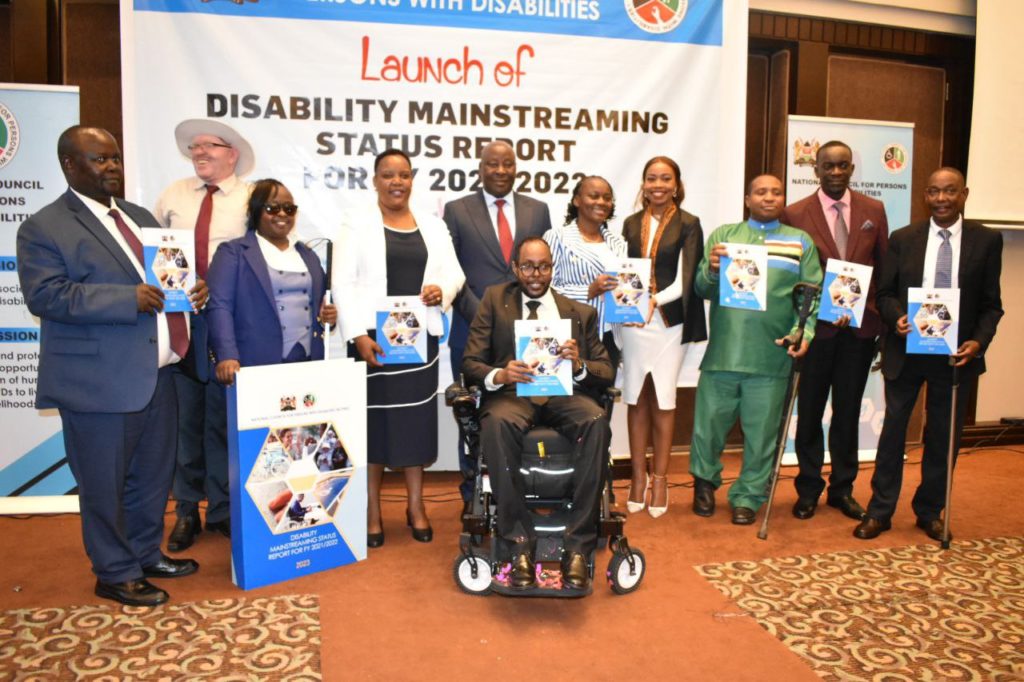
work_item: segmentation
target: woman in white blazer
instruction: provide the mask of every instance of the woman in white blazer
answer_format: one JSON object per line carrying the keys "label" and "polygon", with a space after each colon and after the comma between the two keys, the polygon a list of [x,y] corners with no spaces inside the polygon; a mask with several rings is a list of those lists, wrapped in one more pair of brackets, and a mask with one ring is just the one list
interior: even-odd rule
{"label": "woman in white blazer", "polygon": [[[333,287],[339,311],[341,336],[350,344],[351,357],[367,362],[368,466],[368,547],[379,547],[384,540],[380,503],[381,480],[386,467],[404,470],[408,499],[406,519],[415,540],[427,543],[433,538],[422,496],[423,469],[437,458],[437,435],[438,337],[444,334],[442,314],[447,311],[465,281],[447,228],[441,219],[427,213],[413,213],[409,206],[413,180],[410,158],[400,150],[388,149],[375,158],[373,183],[378,197],[377,207],[351,213],[343,223]],[[426,319],[419,324],[429,332],[426,363],[385,365],[378,359],[384,352],[376,338],[376,319],[380,301],[387,296],[417,296],[427,308]]]}

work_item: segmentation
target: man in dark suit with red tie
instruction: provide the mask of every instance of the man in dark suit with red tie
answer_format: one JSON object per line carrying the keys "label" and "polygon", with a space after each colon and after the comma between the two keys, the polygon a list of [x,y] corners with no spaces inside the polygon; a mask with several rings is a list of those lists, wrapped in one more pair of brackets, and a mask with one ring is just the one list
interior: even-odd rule
{"label": "man in dark suit with red tie", "polygon": [[[453,305],[455,312],[448,341],[454,380],[458,379],[469,328],[485,291],[491,285],[515,280],[511,265],[511,254],[529,237],[540,237],[551,228],[550,213],[547,204],[514,191],[517,171],[514,149],[505,141],[494,141],[485,146],[481,153],[479,171],[482,189],[444,205],[443,218],[451,234],[456,254],[466,278],[465,285]],[[460,465],[464,478],[460,489],[464,502],[468,502],[472,490],[476,464],[460,450]]]}
{"label": "man in dark suit with red tie", "polygon": [[864,516],[864,509],[853,497],[853,487],[859,466],[859,421],[864,390],[882,325],[874,300],[877,271],[888,244],[888,224],[882,202],[848,188],[855,168],[851,148],[841,141],[828,141],[818,149],[815,170],[820,186],[815,193],[784,209],[780,221],[804,230],[812,236],[824,271],[828,258],[874,266],[862,323],[859,328],[851,327],[848,315],[834,322],[818,320],[813,341],[805,358],[798,398],[798,421],[795,442],[800,471],[794,482],[799,497],[793,508],[794,517],[807,520],[813,516],[825,483],[822,476],[825,449],[822,419],[831,392],[832,415],[828,435],[831,471],[826,499],[827,504],[858,520]]}
{"label": "man in dark suit with red tie", "polygon": [[[565,553],[562,560],[563,584],[572,588],[587,588],[589,581],[587,558],[597,545],[596,518],[604,460],[610,441],[610,427],[604,411],[594,396],[612,384],[614,373],[607,351],[599,340],[596,310],[562,296],[550,288],[553,267],[550,248],[542,238],[532,237],[523,242],[512,265],[518,281],[492,286],[486,291],[470,330],[462,368],[468,382],[485,387],[481,408],[481,445],[497,504],[498,535],[514,550],[509,583],[514,588],[529,588],[535,583],[533,554],[536,540],[532,519],[526,505],[520,463],[523,437],[535,424],[549,425],[575,444],[573,481],[574,489],[571,517],[565,529]],[[516,384],[532,382],[535,370],[516,357],[514,327],[516,319],[571,319],[572,338],[558,349],[563,358],[572,363],[573,395],[551,397],[541,404],[516,395]]]}
{"label": "man in dark suit with red tie", "polygon": [[[925,191],[925,200],[932,217],[893,232],[878,283],[877,307],[888,329],[883,350],[882,372],[885,378],[886,409],[872,480],[872,497],[865,517],[853,532],[856,538],[871,539],[890,528],[901,488],[907,426],[922,384],[927,383],[924,447],[921,463],[922,480],[911,503],[919,526],[933,540],[942,540],[950,424],[953,362],[959,370],[960,386],[956,408],[954,455],[959,446],[966,404],[979,375],[985,371],[984,353],[994,337],[1002,312],[1000,283],[1002,234],[962,216],[968,193],[962,173],[954,168],[941,168],[930,175]],[[951,356],[906,354],[906,339],[912,327],[907,315],[909,287],[959,289],[958,350]]]}
{"label": "man in dark suit with red tie", "polygon": [[[114,197],[123,191],[122,157],[117,144],[108,131],[76,125],[63,132],[58,142],[58,157],[70,190],[21,224],[17,237],[17,260],[21,287],[28,309],[42,320],[36,403],[38,409],[57,408],[61,416],[66,455],[77,484],[84,544],[96,577],[95,594],[127,605],[154,606],[167,601],[169,595],[146,579],[182,577],[197,571],[196,561],[171,559],[160,553],[164,514],[174,466],[176,407],[171,367],[187,354],[188,324],[185,313],[163,314],[163,291],[145,283],[140,227],[157,227],[156,219],[143,208]],[[206,285],[200,280],[190,293],[194,309],[206,304]]]}

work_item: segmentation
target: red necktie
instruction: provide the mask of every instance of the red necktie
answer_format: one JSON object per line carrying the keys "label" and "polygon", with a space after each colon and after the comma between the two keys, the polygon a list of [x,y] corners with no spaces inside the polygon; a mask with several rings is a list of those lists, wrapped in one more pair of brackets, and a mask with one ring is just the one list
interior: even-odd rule
{"label": "red necktie", "polygon": [[[167,313],[166,317],[169,331],[171,349],[177,354],[179,358],[184,358],[188,351],[189,343],[187,324],[183,313]],[[145,265],[143,257],[143,248],[141,243],[122,218],[119,211],[112,208],[108,213],[113,219],[118,229],[135,256],[139,264],[145,269]]]}
{"label": "red necktie", "polygon": [[209,235],[213,204],[213,194],[218,191],[219,187],[215,185],[205,185],[206,193],[201,203],[195,226],[195,253],[198,277],[205,280],[209,259]]}
{"label": "red necktie", "polygon": [[497,208],[497,217],[498,233],[501,250],[506,263],[510,263],[513,247],[513,238],[509,224],[503,210],[506,200],[502,199],[498,199],[494,202]]}

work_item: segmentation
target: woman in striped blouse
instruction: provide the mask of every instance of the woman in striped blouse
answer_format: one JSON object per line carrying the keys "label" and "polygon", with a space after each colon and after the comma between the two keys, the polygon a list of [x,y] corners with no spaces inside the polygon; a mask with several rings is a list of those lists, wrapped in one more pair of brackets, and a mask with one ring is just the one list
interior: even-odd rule
{"label": "woman in striped blouse", "polygon": [[615,368],[618,364],[619,354],[608,324],[604,320],[604,292],[615,288],[617,279],[607,273],[613,260],[627,256],[627,244],[621,237],[608,229],[607,222],[614,216],[614,195],[608,182],[599,176],[587,176],[576,184],[568,207],[564,226],[551,229],[543,235],[552,250],[553,265],[552,286],[560,293],[575,300],[594,306],[599,313],[599,327]]}

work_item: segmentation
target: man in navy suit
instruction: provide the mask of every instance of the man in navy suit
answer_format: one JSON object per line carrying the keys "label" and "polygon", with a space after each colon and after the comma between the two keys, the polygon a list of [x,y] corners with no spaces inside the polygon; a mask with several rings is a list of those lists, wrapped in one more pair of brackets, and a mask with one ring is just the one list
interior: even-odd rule
{"label": "man in navy suit", "polygon": [[[872,497],[865,517],[853,532],[858,539],[872,539],[889,529],[901,488],[907,426],[922,384],[927,383],[924,449],[921,462],[922,480],[911,503],[919,526],[933,540],[942,540],[947,468],[948,433],[950,429],[953,362],[959,371],[961,385],[956,406],[954,456],[959,444],[966,404],[979,375],[985,371],[984,353],[994,337],[1002,312],[1000,285],[1002,234],[961,216],[969,193],[960,170],[942,167],[929,176],[924,198],[932,217],[897,230],[891,236],[878,283],[877,307],[888,329],[883,350],[886,410],[872,480]],[[959,288],[958,349],[952,356],[906,354],[906,339],[912,327],[907,315],[909,287]]]}
{"label": "man in navy suit", "polygon": [[[75,126],[63,132],[58,141],[58,157],[70,190],[21,224],[17,237],[17,258],[20,283],[29,310],[42,320],[36,403],[38,409],[58,408],[62,421],[66,455],[78,488],[84,545],[97,578],[95,594],[127,605],[154,606],[167,601],[169,595],[146,579],[181,577],[197,571],[196,561],[171,559],[160,553],[164,514],[175,460],[176,402],[171,367],[183,357],[188,347],[187,319],[164,313],[162,290],[144,283],[140,227],[157,227],[157,221],[146,209],[114,197],[122,192],[123,176],[121,149],[106,130]],[[206,303],[206,285],[200,281],[189,294],[196,309]]]}
{"label": "man in navy suit", "polygon": [[[550,212],[547,205],[540,201],[513,192],[516,176],[516,159],[513,148],[505,141],[493,141],[482,150],[479,168],[483,189],[445,205],[443,218],[449,229],[458,260],[466,278],[465,285],[454,304],[455,313],[448,341],[454,381],[458,379],[469,328],[475,316],[485,290],[492,285],[516,280],[511,265],[511,255],[528,237],[540,237],[551,228]],[[460,447],[460,465],[464,478],[460,488],[464,502],[469,502],[476,470],[475,462],[468,460]]]}

